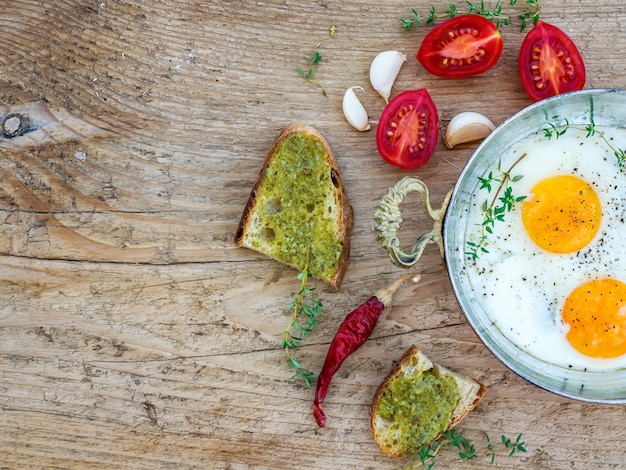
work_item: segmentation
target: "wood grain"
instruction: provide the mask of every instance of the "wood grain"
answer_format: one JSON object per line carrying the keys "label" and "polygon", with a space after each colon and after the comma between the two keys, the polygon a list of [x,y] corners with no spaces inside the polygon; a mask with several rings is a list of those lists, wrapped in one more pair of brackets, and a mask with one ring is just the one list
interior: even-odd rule
{"label": "wood grain", "polygon": [[[442,260],[433,246],[418,265],[422,283],[402,289],[367,344],[346,362],[334,380],[325,403],[327,426],[318,430],[311,414],[313,390],[290,378],[277,337],[289,319],[282,309],[295,297],[296,272],[232,243],[236,226],[266,150],[281,128],[299,120],[318,128],[335,152],[355,215],[350,266],[339,293],[320,282],[314,284],[326,310],[319,326],[296,354],[313,371],[320,370],[330,340],[343,316],[400,273],[374,238],[372,213],[379,198],[406,173],[388,166],[377,155],[373,133],[356,133],[344,120],[340,102],[346,87],[360,85],[366,89],[359,95],[374,122],[385,105],[368,84],[369,63],[380,50],[399,49],[410,57],[396,81],[395,91],[426,86],[439,107],[442,128],[458,111],[479,110],[497,124],[530,103],[517,80],[516,58],[523,36],[515,25],[502,29],[506,50],[494,70],[462,81],[430,77],[412,58],[428,27],[405,33],[398,22],[414,8],[426,15],[431,3],[339,1],[111,0],[5,0],[0,11],[0,120],[12,114],[29,118],[28,133],[0,140],[0,468],[187,468],[246,469],[316,468],[376,469],[418,468],[413,461],[385,458],[369,435],[369,403],[380,381],[410,344],[417,344],[435,361],[484,381],[488,396],[459,428],[476,443],[479,459],[463,464],[453,452],[440,451],[438,468],[621,468],[626,457],[625,407],[575,402],[541,390],[508,371],[479,341],[459,310]],[[626,7],[617,0],[589,2],[558,0],[544,4],[542,18],[566,30],[579,46],[587,63],[588,87],[625,88]],[[447,151],[440,142],[435,157],[418,174],[428,183],[436,204],[452,186],[476,144]],[[510,457],[501,445],[492,466],[482,431],[495,440],[522,432],[528,452]],[[324,57],[316,76],[324,85],[328,96],[294,72],[315,49]],[[402,235],[404,240],[427,228],[414,200],[408,199]],[[506,7],[514,18],[525,6]],[[338,29],[333,39],[327,31],[332,24]]]}

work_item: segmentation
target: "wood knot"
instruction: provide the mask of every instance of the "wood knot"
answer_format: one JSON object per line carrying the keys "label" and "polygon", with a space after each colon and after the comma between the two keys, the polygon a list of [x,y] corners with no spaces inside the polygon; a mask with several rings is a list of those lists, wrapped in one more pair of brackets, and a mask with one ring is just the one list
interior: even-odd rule
{"label": "wood knot", "polygon": [[19,136],[24,134],[29,131],[30,127],[30,117],[22,115],[18,113],[13,113],[6,116],[2,122],[0,129],[3,137],[7,138],[11,138]]}

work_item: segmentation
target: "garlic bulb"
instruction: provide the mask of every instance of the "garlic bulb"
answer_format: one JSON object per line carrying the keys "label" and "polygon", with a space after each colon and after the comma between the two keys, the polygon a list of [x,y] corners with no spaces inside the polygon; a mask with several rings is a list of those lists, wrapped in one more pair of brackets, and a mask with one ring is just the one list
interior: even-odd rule
{"label": "garlic bulb", "polygon": [[407,60],[405,55],[397,51],[386,51],[378,54],[374,59],[370,67],[370,80],[373,87],[385,100],[388,104],[392,86],[403,64]]}
{"label": "garlic bulb", "polygon": [[346,118],[351,125],[356,129],[360,131],[368,131],[371,127],[366,110],[356,95],[353,89],[358,89],[363,90],[363,88],[359,86],[354,86],[347,89],[343,98],[343,111]]}
{"label": "garlic bulb", "polygon": [[482,139],[486,137],[495,129],[495,125],[488,118],[481,114],[476,112],[462,112],[453,117],[448,124],[444,137],[444,143],[448,148],[452,148],[458,144],[470,142]]}

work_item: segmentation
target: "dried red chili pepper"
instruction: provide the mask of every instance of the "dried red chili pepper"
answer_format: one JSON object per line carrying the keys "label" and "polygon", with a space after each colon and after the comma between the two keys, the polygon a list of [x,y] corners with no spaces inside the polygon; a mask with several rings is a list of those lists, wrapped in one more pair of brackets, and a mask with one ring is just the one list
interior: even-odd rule
{"label": "dried red chili pepper", "polygon": [[402,277],[386,288],[377,292],[365,302],[345,317],[331,343],[321,372],[318,377],[316,393],[313,406],[313,413],[318,427],[323,427],[325,423],[325,415],[321,405],[324,399],[333,376],[346,358],[364,344],[373,331],[383,310],[390,305],[394,292],[407,280],[412,278],[414,282],[418,281],[420,276],[409,275]]}

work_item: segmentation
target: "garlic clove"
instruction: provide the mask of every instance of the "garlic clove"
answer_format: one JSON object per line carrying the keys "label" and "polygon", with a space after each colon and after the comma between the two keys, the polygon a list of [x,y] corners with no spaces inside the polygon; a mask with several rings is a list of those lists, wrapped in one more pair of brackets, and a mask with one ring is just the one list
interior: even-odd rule
{"label": "garlic clove", "polygon": [[461,112],[451,119],[447,127],[444,137],[444,143],[448,148],[452,148],[458,144],[470,142],[486,138],[495,129],[495,125],[488,118],[481,114],[476,112]]}
{"label": "garlic clove", "polygon": [[367,112],[353,90],[358,89],[363,90],[363,88],[359,86],[354,86],[347,89],[343,98],[343,112],[348,122],[356,129],[360,131],[366,131],[372,128],[369,122]]}
{"label": "garlic clove", "polygon": [[385,100],[388,103],[392,87],[403,64],[407,60],[405,55],[397,51],[385,51],[378,54],[371,63],[370,70],[370,81],[373,87]]}

